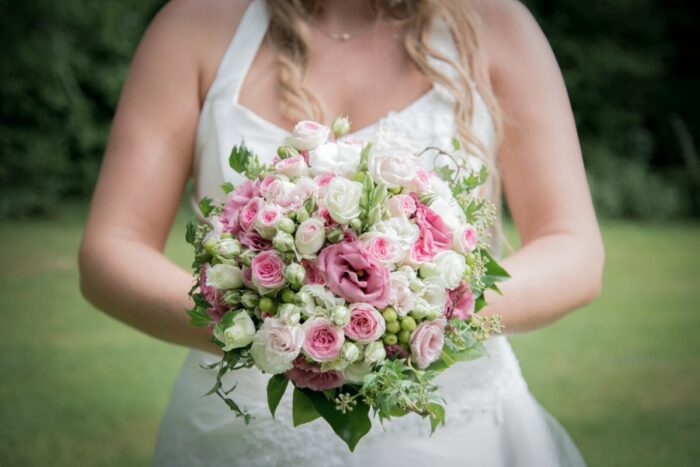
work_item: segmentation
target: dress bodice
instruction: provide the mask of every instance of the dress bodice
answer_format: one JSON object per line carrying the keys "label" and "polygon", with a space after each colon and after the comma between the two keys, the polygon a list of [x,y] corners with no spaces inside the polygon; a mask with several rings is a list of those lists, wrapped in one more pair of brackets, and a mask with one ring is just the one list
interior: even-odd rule
{"label": "dress bodice", "polygon": [[[235,185],[243,179],[228,166],[228,157],[233,146],[245,139],[246,145],[256,152],[263,162],[269,162],[274,156],[279,145],[288,134],[289,130],[282,128],[263,118],[252,110],[240,104],[239,95],[242,84],[268,28],[269,17],[264,0],[253,0],[245,12],[237,30],[225,53],[203,104],[196,136],[195,159],[193,170],[194,188],[192,194],[192,204],[195,209],[199,200],[206,195],[214,199],[221,199],[223,195],[219,185],[227,181]],[[410,136],[416,148],[431,146],[448,148],[456,132],[454,113],[454,98],[441,84],[435,84],[430,90],[401,109],[391,109],[377,122],[352,132],[349,137],[362,140],[371,139],[380,127],[390,127]],[[494,143],[494,126],[488,109],[480,95],[474,89],[474,111],[472,122],[474,135],[487,147]],[[431,38],[432,46],[448,56],[454,56],[456,52],[449,32],[442,22],[436,22]],[[435,66],[445,66],[436,62]]]}

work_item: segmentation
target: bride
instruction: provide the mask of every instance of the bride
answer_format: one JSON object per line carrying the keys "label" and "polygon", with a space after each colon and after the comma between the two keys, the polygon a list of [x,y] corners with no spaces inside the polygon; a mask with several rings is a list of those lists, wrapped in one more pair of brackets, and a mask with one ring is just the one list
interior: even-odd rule
{"label": "bride", "polygon": [[503,285],[504,296],[490,296],[485,313],[500,314],[509,334],[538,328],[591,301],[600,291],[604,251],[590,198],[572,113],[560,72],[545,38],[525,7],[513,0],[173,0],[157,15],[138,48],[119,103],[80,252],[81,285],[84,295],[102,310],[148,334],[192,348],[180,372],[161,428],[154,456],[154,466],[315,465],[406,466],[428,461],[440,466],[579,466],[584,461],[565,431],[538,404],[528,390],[506,337],[494,337],[486,344],[490,356],[453,367],[437,379],[448,405],[447,425],[430,438],[426,421],[412,415],[373,429],[352,454],[321,420],[292,429],[288,394],[272,420],[265,405],[266,377],[254,369],[236,373],[236,399],[257,417],[248,427],[233,416],[217,397],[203,397],[214,377],[199,365],[217,359],[207,331],[192,327],[185,312],[192,275],[169,261],[161,252],[188,180],[193,179],[192,199],[222,196],[218,185],[242,180],[225,164],[229,150],[242,138],[263,158],[269,159],[295,120],[309,118],[329,122],[334,115],[347,114],[353,122],[352,138],[368,139],[382,126],[407,132],[418,146],[447,146],[455,133],[480,157],[486,158],[494,174],[488,194],[496,200],[502,187],[523,246],[502,262],[513,277]]}

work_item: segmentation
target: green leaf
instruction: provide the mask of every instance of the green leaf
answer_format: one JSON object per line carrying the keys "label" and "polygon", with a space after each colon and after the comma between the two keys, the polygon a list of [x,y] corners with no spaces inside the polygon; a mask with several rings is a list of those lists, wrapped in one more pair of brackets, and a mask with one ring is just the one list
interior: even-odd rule
{"label": "green leaf", "polygon": [[447,165],[444,165],[435,167],[435,171],[440,178],[444,181],[449,182],[453,182],[455,170]]}
{"label": "green leaf", "polygon": [[199,208],[201,212],[204,217],[208,217],[213,210],[214,208],[213,203],[212,205],[213,200],[208,197],[206,197],[201,200],[199,204]]}
{"label": "green leaf", "polygon": [[200,306],[195,306],[195,307],[187,311],[188,315],[190,316],[192,325],[198,327],[205,327],[211,324],[211,319],[207,312],[205,308]]}
{"label": "green leaf", "polygon": [[319,414],[327,421],[334,431],[348,446],[353,452],[360,439],[366,435],[371,429],[371,422],[369,416],[369,406],[361,400],[357,400],[356,406],[350,411],[345,414],[335,408],[334,401],[328,399],[321,393],[305,389],[301,390],[312,403]]}
{"label": "green leaf", "polygon": [[235,171],[239,173],[243,173],[245,171],[248,164],[248,161],[253,155],[252,151],[245,145],[245,142],[242,138],[240,145],[233,147],[230,154],[229,159],[229,164],[231,168]]}
{"label": "green leaf", "polygon": [[268,404],[272,417],[274,418],[276,409],[278,406],[286,390],[289,380],[284,374],[279,374],[271,377],[267,386],[267,392]]}
{"label": "green leaf", "polygon": [[223,192],[227,194],[228,194],[234,191],[235,187],[234,186],[231,182],[226,182],[220,185],[220,186]]}
{"label": "green leaf", "polygon": [[455,137],[453,137],[451,141],[452,146],[455,151],[459,151],[461,148],[461,144],[459,140]]}
{"label": "green leaf", "polygon": [[196,233],[198,224],[196,220],[190,220],[187,225],[186,230],[185,238],[187,243],[193,245],[195,244]]}
{"label": "green leaf", "polygon": [[437,403],[431,403],[427,406],[430,414],[431,434],[432,435],[440,424],[445,425],[445,408],[441,405]]}
{"label": "green leaf", "polygon": [[292,413],[293,426],[296,427],[306,423],[308,423],[320,417],[320,415],[315,406],[306,394],[296,387],[293,392]]}

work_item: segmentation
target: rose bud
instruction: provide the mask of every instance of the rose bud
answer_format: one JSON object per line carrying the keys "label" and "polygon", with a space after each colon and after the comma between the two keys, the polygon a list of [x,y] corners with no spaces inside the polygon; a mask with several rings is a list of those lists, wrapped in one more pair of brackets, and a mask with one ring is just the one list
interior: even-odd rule
{"label": "rose bud", "polygon": [[291,263],[285,267],[284,276],[287,281],[293,287],[298,288],[302,286],[304,282],[305,275],[305,271],[304,267],[300,264],[296,263]]}

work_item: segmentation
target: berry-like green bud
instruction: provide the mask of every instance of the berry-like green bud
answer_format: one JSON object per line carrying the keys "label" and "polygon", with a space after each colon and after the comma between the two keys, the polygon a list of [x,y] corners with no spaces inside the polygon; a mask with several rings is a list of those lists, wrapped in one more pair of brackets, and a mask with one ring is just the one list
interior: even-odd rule
{"label": "berry-like green bud", "polygon": [[256,255],[256,253],[250,250],[246,250],[239,256],[239,260],[242,264],[246,266],[250,266],[252,260]]}
{"label": "berry-like green bud", "polygon": [[295,292],[288,288],[286,288],[281,291],[281,297],[283,302],[288,303],[293,303],[295,299]]}
{"label": "berry-like green bud", "polygon": [[476,262],[476,258],[474,254],[470,253],[471,254],[466,255],[466,263],[470,266],[474,266],[475,262]]}
{"label": "berry-like green bud", "polygon": [[277,225],[278,230],[279,230],[288,234],[293,234],[296,228],[296,226],[295,222],[291,219],[287,217],[285,217],[280,220]]}
{"label": "berry-like green bud", "polygon": [[409,332],[414,330],[415,329],[417,325],[415,320],[411,316],[407,316],[401,319],[401,328],[404,330],[409,331]]}
{"label": "berry-like green bud", "polygon": [[344,238],[344,234],[341,228],[335,228],[328,232],[327,237],[326,235],[327,240],[331,243],[337,243],[343,240]]}
{"label": "berry-like green bud", "polygon": [[295,243],[294,242],[294,238],[289,233],[279,230],[275,235],[272,240],[273,247],[277,250],[283,252],[293,251]]}
{"label": "berry-like green bud", "polygon": [[409,343],[410,339],[411,332],[407,330],[403,329],[398,335],[398,340],[400,343],[405,344]]}
{"label": "berry-like green bud", "polygon": [[330,319],[335,325],[340,327],[344,326],[349,323],[350,317],[350,311],[348,307],[341,305],[333,307],[330,313]]}
{"label": "berry-like green bud", "polygon": [[306,273],[305,269],[301,264],[297,263],[291,263],[285,267],[284,276],[287,281],[294,288],[298,289],[303,285]]}
{"label": "berry-like green bud", "polygon": [[277,149],[277,154],[280,158],[284,159],[287,155],[287,151],[285,146],[279,146]]}
{"label": "berry-like green bud", "polygon": [[397,321],[386,322],[386,330],[387,332],[392,334],[396,334],[401,330],[401,326],[399,322]]}
{"label": "berry-like green bud", "polygon": [[250,309],[255,308],[258,304],[260,300],[258,294],[252,291],[245,291],[241,296],[240,303],[246,308]]}
{"label": "berry-like green bud", "polygon": [[383,342],[387,345],[395,345],[398,343],[398,339],[396,335],[394,334],[386,334],[383,339]]}
{"label": "berry-like green bud", "polygon": [[264,297],[259,300],[258,308],[259,307],[261,311],[266,312],[270,312],[273,310],[274,306],[274,302],[268,297]]}
{"label": "berry-like green bud", "polygon": [[396,321],[398,319],[398,315],[393,307],[388,307],[383,310],[382,314],[384,318],[387,323],[390,322]]}

